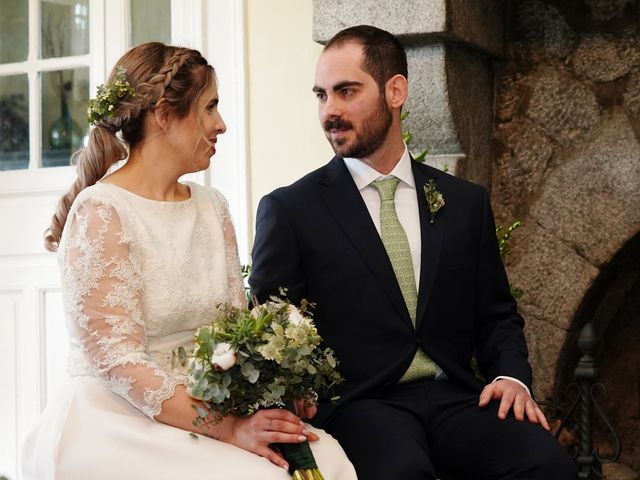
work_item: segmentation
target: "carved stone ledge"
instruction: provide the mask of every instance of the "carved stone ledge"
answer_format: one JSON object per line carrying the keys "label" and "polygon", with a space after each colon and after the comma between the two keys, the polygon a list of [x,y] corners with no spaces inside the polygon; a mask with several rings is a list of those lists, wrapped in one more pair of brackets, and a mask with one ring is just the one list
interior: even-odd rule
{"label": "carved stone ledge", "polygon": [[406,44],[421,43],[461,42],[482,50],[495,57],[503,57],[503,15],[501,2],[493,0],[366,0],[358,2],[349,2],[342,0],[313,0],[313,39],[320,43],[326,43],[335,33],[349,26],[361,24],[375,25],[396,35]]}

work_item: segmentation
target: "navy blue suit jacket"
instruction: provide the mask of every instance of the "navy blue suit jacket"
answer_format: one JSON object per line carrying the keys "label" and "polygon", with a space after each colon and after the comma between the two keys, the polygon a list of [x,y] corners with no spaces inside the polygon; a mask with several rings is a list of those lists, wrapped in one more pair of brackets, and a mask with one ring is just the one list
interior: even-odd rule
{"label": "navy blue suit jacket", "polygon": [[[483,385],[470,368],[471,358],[475,353],[482,375],[490,380],[499,375],[512,376],[531,386],[531,374],[523,332],[523,320],[517,311],[498,250],[494,221],[487,192],[481,187],[412,160],[419,207],[422,251],[416,329],[412,324],[389,259],[364,202],[343,160],[337,158],[289,186],[278,189],[263,198],[259,204],[250,283],[253,294],[261,301],[278,292],[280,287],[286,288],[290,299],[295,303],[304,298],[316,304],[314,316],[320,334],[334,350],[340,362],[339,370],[347,380],[336,389],[341,397],[337,405],[320,404],[316,424],[321,426],[343,402],[373,394],[395,385],[408,367],[419,346],[444,370],[450,380],[479,393]],[[431,178],[447,202],[431,223],[423,187]]]}

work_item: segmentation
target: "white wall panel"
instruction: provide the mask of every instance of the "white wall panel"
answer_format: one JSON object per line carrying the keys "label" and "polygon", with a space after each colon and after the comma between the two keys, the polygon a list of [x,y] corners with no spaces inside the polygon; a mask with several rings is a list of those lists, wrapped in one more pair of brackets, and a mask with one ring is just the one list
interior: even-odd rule
{"label": "white wall panel", "polygon": [[[20,480],[21,475],[18,471],[20,449],[29,430],[39,416],[47,397],[47,379],[53,385],[64,371],[58,356],[66,354],[60,351],[66,347],[66,342],[59,339],[65,336],[62,317],[59,282],[55,254],[39,254],[10,256],[5,251],[0,257],[0,376],[2,387],[0,391],[0,474],[12,480]],[[52,363],[48,365],[47,355]]]}
{"label": "white wall panel", "polygon": [[17,445],[18,403],[17,399],[18,385],[18,365],[16,353],[17,347],[17,328],[19,316],[19,309],[20,291],[0,290],[0,377],[2,381],[2,392],[0,396],[0,474],[12,479],[17,478],[16,466],[18,451]]}
{"label": "white wall panel", "polygon": [[9,226],[0,237],[0,255],[28,255],[45,253],[43,235],[44,231],[49,225],[60,194],[56,193],[40,194],[28,196],[24,195],[12,195],[0,196],[0,210],[3,216],[3,224]]}

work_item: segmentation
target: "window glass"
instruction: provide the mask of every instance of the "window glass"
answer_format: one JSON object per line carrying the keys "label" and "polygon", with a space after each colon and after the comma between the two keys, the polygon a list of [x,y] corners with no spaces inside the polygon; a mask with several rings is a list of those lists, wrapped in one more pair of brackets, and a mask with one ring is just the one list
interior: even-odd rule
{"label": "window glass", "polygon": [[131,0],[131,36],[132,46],[151,41],[159,41],[167,44],[171,43],[171,0]]}
{"label": "window glass", "polygon": [[28,52],[28,2],[24,0],[0,0],[0,63],[12,63],[26,60]]}
{"label": "window glass", "polygon": [[28,168],[29,160],[29,126],[28,83],[27,74],[0,77],[0,170],[21,169]]}
{"label": "window glass", "polygon": [[62,57],[89,54],[89,0],[41,0],[41,39],[40,54],[42,58]]}
{"label": "window glass", "polygon": [[69,165],[71,154],[86,144],[88,131],[87,108],[89,97],[89,67],[49,72],[44,72],[41,77],[42,81],[41,89],[42,95],[42,130],[41,134],[42,156],[42,167],[49,167]]}

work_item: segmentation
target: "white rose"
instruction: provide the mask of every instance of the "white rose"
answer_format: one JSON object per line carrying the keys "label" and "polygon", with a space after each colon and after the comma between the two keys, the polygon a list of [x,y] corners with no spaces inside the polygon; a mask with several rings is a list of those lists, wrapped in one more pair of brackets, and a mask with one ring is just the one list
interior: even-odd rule
{"label": "white rose", "polygon": [[224,371],[228,370],[230,368],[235,364],[236,360],[236,355],[232,348],[230,344],[225,342],[220,343],[216,344],[211,360],[212,365],[219,368]]}
{"label": "white rose", "polygon": [[305,319],[301,313],[299,311],[296,306],[292,305],[289,305],[289,322],[294,325],[300,325],[304,323],[306,323]]}

